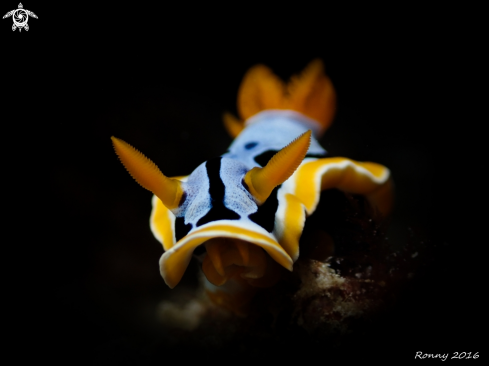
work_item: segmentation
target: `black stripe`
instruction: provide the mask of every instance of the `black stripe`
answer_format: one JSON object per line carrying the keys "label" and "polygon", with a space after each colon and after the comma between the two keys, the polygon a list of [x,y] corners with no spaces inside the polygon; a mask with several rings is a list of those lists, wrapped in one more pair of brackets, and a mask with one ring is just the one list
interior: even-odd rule
{"label": "black stripe", "polygon": [[222,220],[236,220],[241,217],[235,212],[227,208],[224,204],[225,186],[220,176],[221,156],[207,161],[206,164],[207,175],[209,180],[209,193],[211,200],[211,207],[210,211],[197,222],[197,227],[213,221]]}
{"label": "black stripe", "polygon": [[[268,150],[254,157],[255,162],[259,164],[260,166],[264,167],[270,160],[278,151],[279,150]],[[326,157],[327,154],[315,154],[309,153],[304,157],[322,158]]]}
{"label": "black stripe", "polygon": [[249,150],[257,146],[258,144],[258,142],[250,142],[244,145],[245,149]]}
{"label": "black stripe", "polygon": [[192,229],[192,225],[191,223],[187,224],[185,224],[183,215],[182,217],[176,217],[175,220],[175,238],[177,242],[182,238],[187,235],[190,230]]}
{"label": "black stripe", "polygon": [[275,217],[276,212],[278,208],[278,203],[277,192],[280,187],[281,186],[277,186],[272,192],[265,202],[261,205],[255,213],[249,215],[249,219],[262,227],[266,230],[271,233],[274,229]]}
{"label": "black stripe", "polygon": [[[177,242],[182,238],[187,235],[190,230],[192,229],[192,225],[191,223],[185,224],[185,220],[183,216],[179,217],[176,217],[174,226],[175,228],[175,238]],[[184,191],[180,200],[179,205],[180,206],[184,203],[187,197],[186,191],[185,193]]]}

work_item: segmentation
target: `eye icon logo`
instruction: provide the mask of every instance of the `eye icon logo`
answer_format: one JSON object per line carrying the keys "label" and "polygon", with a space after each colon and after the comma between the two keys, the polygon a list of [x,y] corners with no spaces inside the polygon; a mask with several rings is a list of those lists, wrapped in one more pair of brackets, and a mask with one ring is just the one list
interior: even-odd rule
{"label": "eye icon logo", "polygon": [[37,19],[38,17],[32,12],[23,8],[23,4],[19,3],[18,8],[9,12],[3,16],[3,19],[12,16],[14,25],[13,23],[12,30],[15,31],[18,27],[19,33],[23,27],[27,32],[29,29],[29,27],[27,23],[28,21],[29,16],[30,16]]}

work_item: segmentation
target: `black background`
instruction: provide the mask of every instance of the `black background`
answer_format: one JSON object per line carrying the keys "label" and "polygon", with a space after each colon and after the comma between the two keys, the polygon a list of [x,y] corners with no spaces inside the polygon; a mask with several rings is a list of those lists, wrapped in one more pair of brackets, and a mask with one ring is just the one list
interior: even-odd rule
{"label": "black background", "polygon": [[[391,356],[395,360],[412,360],[416,351],[429,353],[482,352],[477,330],[483,330],[482,296],[485,286],[479,249],[485,245],[484,182],[479,144],[481,116],[469,116],[478,100],[468,97],[477,81],[472,73],[477,57],[467,39],[471,32],[464,13],[408,9],[361,7],[338,9],[329,4],[282,6],[266,10],[259,6],[164,5],[155,6],[148,2],[129,5],[117,4],[50,5],[24,1],[24,8],[34,11],[40,19],[29,19],[30,31],[11,31],[12,19],[4,19],[0,24],[2,51],[2,143],[4,195],[3,288],[5,349],[18,357],[74,363],[81,358],[117,364],[140,364],[151,361],[141,355],[165,333],[154,317],[156,304],[185,290],[168,290],[158,273],[158,260],[162,250],[149,230],[150,194],[134,183],[117,160],[109,139],[112,134],[125,140],[148,155],[167,176],[188,174],[200,163],[224,152],[231,141],[221,124],[221,113],[226,110],[236,113],[236,93],[244,72],[256,63],[264,63],[285,79],[302,70],[312,58],[321,57],[338,92],[338,110],[335,121],[321,142],[329,152],[359,160],[380,162],[391,169],[396,185],[396,205],[389,236],[398,245],[411,235],[436,247],[433,263],[405,294],[380,329],[372,330],[365,359]],[[185,276],[181,288],[195,285],[195,267]],[[18,6],[13,2],[1,11]]]}

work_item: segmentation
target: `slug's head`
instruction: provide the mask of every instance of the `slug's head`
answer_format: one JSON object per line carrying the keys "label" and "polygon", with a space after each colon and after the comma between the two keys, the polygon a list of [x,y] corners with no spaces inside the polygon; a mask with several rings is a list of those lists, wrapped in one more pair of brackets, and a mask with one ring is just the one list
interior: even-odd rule
{"label": "slug's head", "polygon": [[289,254],[280,246],[274,235],[275,215],[278,206],[277,195],[277,188],[291,176],[304,159],[310,144],[311,132],[307,131],[277,153],[263,168],[255,167],[250,170],[240,161],[222,157],[212,159],[200,165],[190,176],[180,180],[167,177],[144,155],[122,140],[112,137],[114,148],[121,161],[131,175],[140,185],[149,190],[157,197],[153,201],[153,213],[151,219],[152,230],[166,250],[160,261],[160,269],[165,282],[172,288],[179,282],[196,248],[204,244],[206,254],[203,259],[203,271],[209,281],[218,286],[224,284],[229,278],[239,276],[255,286],[266,286],[271,284],[276,276],[276,271],[271,270],[277,263],[291,270],[292,260]]}

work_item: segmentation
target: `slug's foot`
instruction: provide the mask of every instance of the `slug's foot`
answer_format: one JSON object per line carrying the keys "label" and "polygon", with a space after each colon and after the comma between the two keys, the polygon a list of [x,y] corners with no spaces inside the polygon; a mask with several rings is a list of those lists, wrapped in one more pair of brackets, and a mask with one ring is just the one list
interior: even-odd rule
{"label": "slug's foot", "polygon": [[221,238],[214,238],[205,243],[207,253],[203,259],[202,270],[207,280],[205,286],[208,297],[216,304],[231,311],[236,314],[242,316],[246,315],[248,307],[258,288],[271,287],[279,281],[282,271],[280,265],[273,260],[262,248],[241,240]]}
{"label": "slug's foot", "polygon": [[223,286],[230,278],[240,278],[248,282],[251,286],[258,287],[269,287],[275,284],[280,278],[280,266],[261,248],[257,246],[241,240],[224,238],[214,238],[205,243],[206,251],[207,252],[203,260],[202,269],[208,281],[216,286]]}
{"label": "slug's foot", "polygon": [[207,280],[204,280],[205,292],[212,303],[231,312],[240,317],[245,317],[249,311],[251,301],[254,297],[257,291],[257,288],[250,285],[246,281],[238,277],[234,277],[221,286],[215,286]]}

